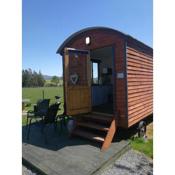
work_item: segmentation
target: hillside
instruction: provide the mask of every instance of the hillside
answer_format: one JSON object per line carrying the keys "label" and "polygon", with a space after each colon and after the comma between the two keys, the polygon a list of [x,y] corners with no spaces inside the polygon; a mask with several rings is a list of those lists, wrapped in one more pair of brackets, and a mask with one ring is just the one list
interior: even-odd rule
{"label": "hillside", "polygon": [[53,76],[47,75],[43,75],[44,79],[47,80],[51,80]]}

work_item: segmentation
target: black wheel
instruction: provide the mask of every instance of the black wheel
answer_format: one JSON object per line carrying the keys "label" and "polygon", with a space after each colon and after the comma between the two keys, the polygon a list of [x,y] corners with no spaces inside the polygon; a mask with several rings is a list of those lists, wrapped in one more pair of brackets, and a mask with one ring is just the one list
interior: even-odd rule
{"label": "black wheel", "polygon": [[144,121],[140,121],[138,127],[138,137],[144,137],[146,134],[146,123]]}

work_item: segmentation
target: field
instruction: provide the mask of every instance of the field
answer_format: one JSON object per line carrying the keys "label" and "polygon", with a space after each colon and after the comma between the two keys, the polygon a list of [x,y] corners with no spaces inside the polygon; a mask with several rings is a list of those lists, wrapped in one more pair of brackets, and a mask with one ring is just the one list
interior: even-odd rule
{"label": "field", "polygon": [[61,96],[61,100],[63,103],[63,88],[61,87],[42,87],[40,88],[23,88],[22,91],[22,98],[25,99],[30,99],[30,100],[32,104],[36,104],[36,103],[38,99],[42,99],[43,97],[43,90],[44,92],[44,98],[48,98],[52,100],[49,102],[54,103],[55,101],[55,96],[58,95],[56,96]]}
{"label": "field", "polygon": [[[50,104],[53,103],[55,103],[55,97],[56,95],[61,97],[60,102],[61,100],[61,107],[60,105],[61,110],[59,112],[60,114],[63,113],[63,101],[64,103],[63,94],[63,88],[62,86],[60,87],[49,87],[33,88],[22,88],[22,98],[25,99],[30,99],[31,105],[26,107],[25,108],[26,112],[28,110],[32,110],[33,108],[33,104],[36,104],[37,100],[42,99],[43,97],[43,90],[44,92],[44,98],[49,98],[50,100]],[[22,123],[25,124],[26,118],[24,115],[23,118]]]}
{"label": "field", "polygon": [[[45,85],[44,86],[48,87],[50,86],[46,86],[50,84],[51,86],[51,84],[56,85],[50,81],[52,80],[45,80]],[[63,85],[63,81],[64,80],[60,79],[58,84],[61,86]]]}

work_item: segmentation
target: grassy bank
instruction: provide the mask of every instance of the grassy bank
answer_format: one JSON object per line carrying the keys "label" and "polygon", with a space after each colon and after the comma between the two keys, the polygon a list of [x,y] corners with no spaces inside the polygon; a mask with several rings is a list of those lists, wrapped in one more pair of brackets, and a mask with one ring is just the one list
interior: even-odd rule
{"label": "grassy bank", "polygon": [[148,139],[146,141],[142,138],[138,138],[138,137],[131,139],[131,147],[134,149],[143,153],[149,157],[153,159],[153,123],[150,123],[147,127],[147,132],[146,134]]}
{"label": "grassy bank", "polygon": [[136,150],[143,153],[149,157],[153,159],[153,139],[148,139],[147,141],[143,141],[145,140],[140,138],[136,138],[133,140],[131,140],[131,147]]}

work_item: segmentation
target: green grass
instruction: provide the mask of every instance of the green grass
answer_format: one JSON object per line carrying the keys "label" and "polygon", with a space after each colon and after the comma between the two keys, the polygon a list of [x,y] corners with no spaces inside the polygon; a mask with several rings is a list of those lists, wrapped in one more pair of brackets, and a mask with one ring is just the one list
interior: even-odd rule
{"label": "green grass", "polygon": [[38,99],[42,99],[43,97],[43,93],[42,93],[44,89],[44,98],[49,98],[51,100],[50,103],[54,103],[55,101],[55,97],[56,95],[61,96],[61,97],[60,101],[63,102],[63,88],[61,87],[42,87],[40,88],[23,88],[22,91],[22,98],[25,99],[30,99],[30,100],[32,104],[36,104],[36,103]]}
{"label": "green grass", "polygon": [[[45,85],[43,85],[47,87],[47,84],[52,84],[51,80],[45,80]],[[57,84],[63,85],[63,80],[62,79],[58,81],[60,82]],[[53,84],[54,84],[54,83],[53,82]]]}
{"label": "green grass", "polygon": [[[22,98],[25,99],[30,99],[31,105],[32,106],[25,107],[26,112],[28,110],[32,110],[33,108],[33,104],[36,104],[37,100],[41,99],[43,98],[43,94],[42,92],[44,89],[44,98],[49,98],[50,100],[50,104],[53,103],[55,103],[55,96],[58,95],[56,96],[61,96],[60,102],[61,100],[61,105],[60,107],[61,109],[58,114],[64,113],[63,112],[63,101],[64,103],[63,94],[63,87],[42,87],[38,88],[22,88]],[[22,118],[22,124],[24,125],[26,122],[26,118],[24,115]]]}
{"label": "green grass", "polygon": [[153,139],[149,139],[145,142],[143,138],[135,138],[131,140],[131,147],[136,150],[143,153],[149,157],[153,159]]}
{"label": "green grass", "polygon": [[25,126],[26,124],[26,119],[27,121],[26,116],[22,116],[22,126]]}

